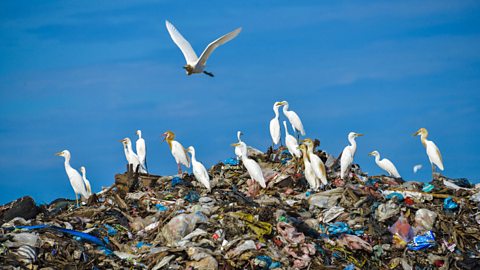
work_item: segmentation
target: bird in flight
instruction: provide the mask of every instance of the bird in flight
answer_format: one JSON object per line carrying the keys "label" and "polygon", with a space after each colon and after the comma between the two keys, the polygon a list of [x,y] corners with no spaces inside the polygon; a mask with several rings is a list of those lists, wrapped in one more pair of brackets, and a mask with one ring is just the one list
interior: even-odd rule
{"label": "bird in flight", "polygon": [[208,59],[214,50],[221,45],[222,45],[236,37],[240,32],[242,28],[238,28],[231,32],[219,38],[212,42],[208,45],[200,56],[200,58],[198,58],[195,52],[190,44],[170,22],[166,20],[166,26],[169,33],[172,39],[182,52],[185,58],[187,63],[183,68],[186,70],[186,74],[189,75],[199,73],[204,73],[212,77],[215,77],[212,73],[204,70]]}

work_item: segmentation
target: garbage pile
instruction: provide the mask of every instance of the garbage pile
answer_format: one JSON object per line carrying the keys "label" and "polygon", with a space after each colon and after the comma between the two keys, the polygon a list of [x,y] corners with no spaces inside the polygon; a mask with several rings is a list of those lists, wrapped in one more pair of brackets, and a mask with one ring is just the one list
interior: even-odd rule
{"label": "garbage pile", "polygon": [[135,173],[131,170],[115,176],[115,184],[92,196],[85,204],[77,208],[72,200],[58,199],[47,205],[36,206],[31,198],[26,197],[0,207],[0,263],[4,269],[264,269],[480,269],[480,185],[473,186],[467,179],[451,179],[438,175],[431,183],[409,182],[385,176],[367,176],[357,165],[353,166],[348,180],[341,180],[335,158],[323,152],[317,152],[327,166],[329,184],[316,191],[310,191],[303,175],[302,162],[294,160],[286,151],[269,149],[267,153],[257,153],[252,157],[260,163],[268,186],[264,190],[250,178],[243,166],[235,159],[228,159],[209,169],[212,189],[210,193],[190,175],[172,176],[159,176]]}

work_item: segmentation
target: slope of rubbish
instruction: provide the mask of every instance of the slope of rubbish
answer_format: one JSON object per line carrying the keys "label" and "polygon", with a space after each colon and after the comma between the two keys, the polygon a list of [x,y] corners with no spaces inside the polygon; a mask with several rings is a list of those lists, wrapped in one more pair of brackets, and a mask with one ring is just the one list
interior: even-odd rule
{"label": "slope of rubbish", "polygon": [[244,167],[233,158],[210,168],[212,192],[208,193],[191,175],[185,174],[181,177],[138,174],[130,170],[115,176],[115,184],[94,195],[83,205],[77,208],[73,200],[57,199],[48,205],[36,206],[31,198],[25,197],[0,207],[0,261],[3,269],[274,269],[480,269],[480,186],[473,186],[467,179],[449,179],[440,175],[430,183],[409,182],[385,176],[368,176],[356,165],[352,168],[349,181],[339,180],[339,169],[334,158],[323,152],[317,152],[326,164],[329,184],[318,191],[308,191],[308,185],[302,174],[302,162],[294,162],[286,151],[270,150],[265,154],[257,153],[253,156],[261,165],[267,184],[267,189],[262,189],[250,179]]}

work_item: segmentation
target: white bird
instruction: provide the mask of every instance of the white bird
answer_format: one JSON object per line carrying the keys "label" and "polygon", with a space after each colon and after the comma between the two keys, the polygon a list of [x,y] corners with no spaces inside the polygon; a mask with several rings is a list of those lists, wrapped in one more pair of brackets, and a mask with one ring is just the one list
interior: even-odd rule
{"label": "white bird", "polygon": [[77,206],[79,205],[78,200],[78,195],[79,195],[85,198],[88,198],[88,194],[83,180],[82,177],[78,171],[71,167],[70,163],[71,155],[69,151],[68,150],[64,150],[61,152],[59,152],[54,155],[61,156],[65,157],[64,167],[65,165],[65,170],[70,181],[70,182],[75,194],[76,202]]}
{"label": "white bird", "polygon": [[316,177],[325,185],[328,183],[327,178],[326,169],[324,164],[322,160],[313,152],[314,148],[314,144],[312,140],[308,138],[302,141],[304,142],[304,143],[307,147],[309,160]]}
{"label": "white bird", "polygon": [[282,101],[283,105],[283,112],[284,114],[288,119],[293,128],[294,132],[300,132],[303,137],[305,135],[305,131],[302,123],[299,117],[296,112],[292,111],[288,111],[289,107],[289,103],[286,101]]}
{"label": "white bird", "polygon": [[247,156],[247,147],[245,143],[243,142],[239,142],[241,143],[236,143],[231,145],[235,147],[239,146],[242,152],[241,157],[243,165],[245,166],[251,178],[255,181],[259,183],[262,188],[266,188],[266,184],[260,165],[255,161]]}
{"label": "white bird", "polygon": [[82,167],[81,165],[80,170],[82,174],[82,178],[84,182],[88,197],[87,198],[91,196],[92,194],[90,182],[86,177],[86,169],[83,165]]}
{"label": "white bird", "polygon": [[283,121],[283,124],[285,128],[286,137],[285,138],[285,143],[289,152],[295,157],[300,158],[302,154],[298,147],[298,143],[296,139],[291,135],[288,132],[286,121]]}
{"label": "white bird", "polygon": [[303,155],[304,167],[305,167],[304,172],[305,177],[310,186],[311,190],[316,190],[319,188],[320,184],[318,179],[316,176],[309,159],[306,146],[302,144],[299,147]]}
{"label": "white bird", "polygon": [[145,169],[140,162],[139,158],[138,157],[135,153],[132,148],[132,144],[130,138],[127,137],[119,141],[123,143],[124,149],[124,150],[128,164],[132,164],[133,166],[133,170],[136,171],[138,167],[138,169],[140,173],[146,173]]}
{"label": "white bird", "polygon": [[211,190],[210,183],[210,179],[207,171],[203,164],[197,161],[196,158],[195,154],[195,150],[193,146],[187,147],[187,151],[191,154],[192,170],[195,177],[195,178],[207,188],[210,193]]}
{"label": "white bird", "polygon": [[416,173],[421,169],[422,169],[423,165],[422,167],[422,164],[418,164],[413,167],[413,172]]}
{"label": "white bird", "polygon": [[[240,147],[236,146],[238,147],[235,147],[235,154],[237,158],[237,160],[240,160],[241,156],[241,151]],[[244,134],[240,131],[237,131],[237,135],[238,143],[242,142],[240,136],[241,138],[241,134],[242,135]]]}
{"label": "white bird", "polygon": [[199,59],[190,44],[170,22],[166,20],[166,26],[169,33],[172,39],[182,52],[185,58],[187,63],[183,68],[186,70],[186,74],[189,75],[197,73],[204,73],[212,77],[214,76],[213,74],[204,70],[207,61],[209,57],[216,48],[231,40],[237,36],[240,32],[242,28],[238,28],[231,32],[217,39],[209,44],[205,49]]}
{"label": "white bird", "polygon": [[444,171],[444,167],[442,157],[440,152],[438,148],[433,141],[427,140],[428,135],[428,131],[424,128],[420,128],[413,136],[417,136],[420,135],[421,137],[421,141],[425,148],[426,148],[426,152],[427,154],[432,167],[432,177],[435,170],[435,166],[437,166],[440,170]]}
{"label": "white bird", "polygon": [[141,166],[147,170],[146,155],[146,145],[145,141],[142,137],[142,132],[141,130],[137,130],[136,133],[138,135],[138,139],[136,141],[136,149],[138,158],[140,162]]}
{"label": "white bird", "polygon": [[275,114],[274,118],[272,120],[271,118],[269,129],[270,127],[270,134],[274,145],[276,145],[280,142],[281,136],[279,118],[279,107],[285,104],[282,102],[275,102],[273,106],[273,110]]}
{"label": "white bird", "polygon": [[340,170],[341,179],[345,179],[345,178],[348,174],[349,169],[353,161],[357,146],[355,139],[356,137],[363,136],[363,134],[359,134],[354,132],[350,132],[348,136],[348,139],[351,145],[346,146],[342,152],[341,161],[340,166],[341,164],[341,172]]}
{"label": "white bird", "polygon": [[385,171],[391,176],[395,177],[396,178],[401,178],[401,177],[393,163],[389,160],[385,158],[384,159],[380,159],[380,155],[378,151],[372,151],[372,152],[368,154],[375,157],[375,161],[378,166]]}
{"label": "white bird", "polygon": [[164,136],[164,141],[168,141],[167,142],[170,148],[172,154],[178,167],[178,174],[182,175],[181,164],[182,164],[188,168],[190,168],[190,160],[188,156],[185,148],[178,142],[174,140],[175,138],[175,134],[171,131],[167,131],[161,135]]}

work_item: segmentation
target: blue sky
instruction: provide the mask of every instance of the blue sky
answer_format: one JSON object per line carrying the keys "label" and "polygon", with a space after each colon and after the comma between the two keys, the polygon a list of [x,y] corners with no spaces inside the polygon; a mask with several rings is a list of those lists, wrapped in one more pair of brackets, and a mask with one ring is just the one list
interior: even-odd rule
{"label": "blue sky", "polygon": [[[430,172],[427,156],[419,140],[410,135],[420,127],[426,127],[443,154],[446,176],[465,177],[478,183],[480,115],[480,4],[475,1],[382,1],[366,3],[339,1],[332,3],[289,1],[245,1],[226,5],[224,1],[43,1],[33,4],[29,1],[0,1],[0,191],[0,204],[24,195],[32,195],[39,203],[46,203],[58,197],[74,197],[63,167],[63,159],[53,154],[66,148],[72,152],[72,165],[77,169],[83,165],[95,191],[114,182],[114,174],[125,170],[125,159],[119,139],[128,136],[135,139],[135,129],[142,129],[147,142],[149,167],[152,173],[164,175],[176,173],[176,165],[160,135],[167,130],[174,130],[183,146],[195,145],[198,159],[208,167],[235,154],[229,144],[235,141],[236,131],[242,130],[247,144],[264,150],[270,143],[268,124],[273,115],[272,106],[275,101],[286,99],[302,119],[308,136],[321,139],[323,150],[338,155],[346,144],[349,130],[366,134],[358,140],[356,160],[364,170],[372,174],[382,173],[367,153],[375,149],[394,162],[405,179],[428,181]],[[183,69],[184,59],[180,51],[171,40],[165,27],[165,19],[170,20],[189,41],[198,54],[212,40],[240,26],[244,29],[236,39],[216,50],[208,63],[208,70],[215,74],[214,79],[204,75],[186,76]],[[411,170],[416,163],[425,167],[415,176]]]}

